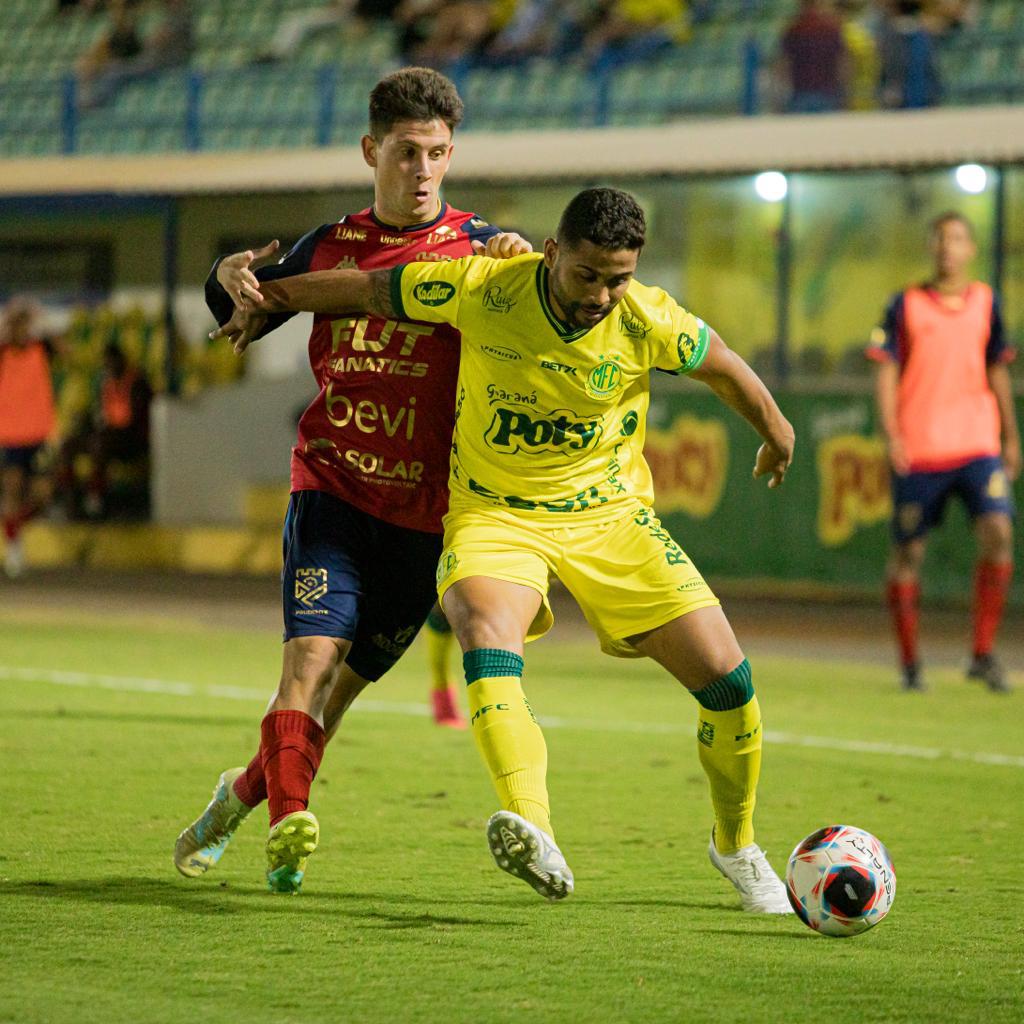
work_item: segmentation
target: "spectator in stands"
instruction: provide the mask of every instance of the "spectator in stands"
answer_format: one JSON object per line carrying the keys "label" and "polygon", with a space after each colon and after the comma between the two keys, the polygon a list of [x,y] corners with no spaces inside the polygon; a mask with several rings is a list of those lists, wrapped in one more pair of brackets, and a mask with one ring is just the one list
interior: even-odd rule
{"label": "spectator in stands", "polygon": [[153,393],[144,374],[130,364],[120,346],[112,342],[105,347],[98,405],[92,431],[85,443],[93,464],[83,503],[84,512],[91,518],[98,518],[111,513],[107,499],[109,488],[109,466],[115,461],[141,467],[148,476],[149,434],[149,409]]}
{"label": "spectator in stands", "polygon": [[514,11],[515,0],[403,0],[396,11],[395,18],[400,30],[399,48],[405,61],[430,67],[450,69],[461,62],[474,61],[508,22]]}
{"label": "spectator in stands", "polygon": [[11,579],[19,575],[23,569],[22,526],[48,504],[51,489],[48,477],[43,472],[43,457],[56,429],[55,403],[51,364],[55,351],[53,342],[42,337],[37,330],[38,307],[28,298],[14,298],[7,304],[0,319],[0,512],[5,540],[4,570]]}
{"label": "spectator in stands", "polygon": [[603,6],[604,15],[583,39],[583,50],[592,68],[597,71],[608,70],[627,63],[646,60],[661,50],[686,41],[689,35],[687,4],[682,0],[611,0]]}
{"label": "spectator in stands", "polygon": [[[191,57],[194,43],[191,0],[162,0],[163,17],[153,33],[144,39],[139,50],[133,54],[112,59],[91,78],[80,78],[79,106],[83,109],[92,109],[109,101],[123,85],[187,64]],[[122,0],[115,0],[115,17],[123,17],[126,7]]]}
{"label": "spectator in stands", "polygon": [[788,92],[785,110],[795,113],[815,113],[839,110],[845,106],[849,90],[850,60],[844,37],[842,22],[825,0],[801,0],[798,12],[782,36],[776,70],[779,82]]}
{"label": "spectator in stands", "polygon": [[81,98],[90,98],[99,78],[124,62],[135,58],[142,52],[143,44],[138,32],[136,6],[124,0],[111,0],[109,29],[81,56],[76,67]]}
{"label": "spectator in stands", "polygon": [[849,61],[849,84],[846,107],[852,110],[868,110],[878,107],[880,60],[869,0],[838,0],[837,11],[841,19],[843,38]]}
{"label": "spectator in stands", "polygon": [[299,10],[282,20],[267,49],[258,55],[257,62],[268,62],[291,59],[310,36],[327,30],[348,27],[350,31],[361,34],[374,22],[391,22],[402,0],[332,0],[328,5],[307,10]]}
{"label": "spectator in stands", "polygon": [[552,56],[559,50],[561,37],[571,16],[563,0],[519,0],[507,24],[500,30],[481,56],[481,61],[488,64],[507,65],[520,63],[534,58]]}
{"label": "spectator in stands", "polygon": [[909,109],[935,106],[941,101],[942,87],[935,52],[935,39],[950,22],[942,18],[937,19],[929,13],[923,0],[891,0],[882,25],[879,43],[881,58],[881,93],[883,105],[892,108]]}

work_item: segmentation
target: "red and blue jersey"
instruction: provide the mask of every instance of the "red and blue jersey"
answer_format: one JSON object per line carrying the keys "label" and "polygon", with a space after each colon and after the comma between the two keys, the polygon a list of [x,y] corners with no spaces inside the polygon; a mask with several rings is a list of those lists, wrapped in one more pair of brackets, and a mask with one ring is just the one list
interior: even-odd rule
{"label": "red and blue jersey", "polygon": [[[401,527],[439,533],[447,507],[449,462],[459,359],[459,333],[449,326],[355,314],[315,316],[308,346],[310,364],[320,391],[302,415],[291,462],[291,491],[316,490],[328,492],[377,518]],[[279,263],[256,271],[259,280],[272,280],[318,270],[342,268],[377,270],[415,261],[446,261],[473,254],[472,241],[485,241],[499,231],[476,216],[443,204],[436,220],[404,229],[380,222],[371,208],[308,232]],[[233,306],[229,297],[216,281],[216,265],[206,285],[207,303],[220,324],[229,320]],[[263,335],[287,320],[293,313],[269,316]]]}
{"label": "red and blue jersey", "polygon": [[872,359],[898,363],[900,375],[897,397],[897,426],[913,472],[949,470],[974,459],[1000,454],[1000,412],[988,380],[987,367],[1012,360],[1014,351],[1005,338],[999,305],[989,285],[973,281],[961,296],[944,296],[928,285],[912,287],[898,294],[889,305],[882,325],[875,332],[866,354]]}

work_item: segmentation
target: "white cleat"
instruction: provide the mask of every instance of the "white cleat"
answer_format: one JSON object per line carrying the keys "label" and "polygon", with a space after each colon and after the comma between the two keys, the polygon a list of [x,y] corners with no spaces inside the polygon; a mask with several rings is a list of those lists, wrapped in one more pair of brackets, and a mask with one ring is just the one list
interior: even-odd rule
{"label": "white cleat", "polygon": [[235,831],[252,809],[239,800],[233,790],[233,783],[247,769],[240,767],[225,771],[220,777],[213,793],[213,798],[202,814],[187,828],[180,833],[175,845],[173,858],[176,867],[180,873],[188,877],[196,877],[215,867],[225,850]]}
{"label": "white cleat", "polygon": [[783,883],[768,861],[765,852],[755,844],[750,844],[731,854],[721,854],[716,850],[713,831],[709,847],[709,858],[717,870],[728,879],[740,894],[743,908],[747,912],[765,914],[789,914],[793,912]]}
{"label": "white cleat", "polygon": [[500,811],[491,816],[486,829],[489,847],[499,868],[523,880],[548,900],[562,900],[573,892],[574,877],[552,836],[513,812]]}

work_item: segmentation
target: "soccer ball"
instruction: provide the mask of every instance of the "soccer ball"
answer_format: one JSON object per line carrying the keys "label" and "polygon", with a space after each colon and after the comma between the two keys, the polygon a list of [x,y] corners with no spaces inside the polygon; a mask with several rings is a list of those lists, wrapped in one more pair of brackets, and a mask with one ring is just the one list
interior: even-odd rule
{"label": "soccer ball", "polygon": [[815,831],[800,842],[790,856],[786,869],[787,895],[796,915],[812,930],[834,937],[849,937],[866,931],[884,918],[891,908],[895,896],[896,878],[892,861],[884,845],[872,834],[852,826],[833,825]]}

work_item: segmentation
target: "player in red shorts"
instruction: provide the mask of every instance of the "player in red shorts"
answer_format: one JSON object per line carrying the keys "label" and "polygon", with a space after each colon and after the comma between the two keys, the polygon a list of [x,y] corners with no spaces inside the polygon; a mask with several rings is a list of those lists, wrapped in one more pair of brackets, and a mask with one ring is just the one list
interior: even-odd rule
{"label": "player in red shorts", "polygon": [[1011,483],[1021,471],[1021,447],[1007,365],[1015,354],[1005,339],[997,300],[988,285],[971,279],[968,271],[977,251],[970,222],[959,213],[944,213],[933,222],[931,239],[936,271],[930,283],[906,289],[894,298],[867,354],[879,363],[876,391],[880,421],[887,440],[893,475],[893,546],[887,571],[887,594],[900,647],[903,687],[908,690],[924,690],[918,651],[919,576],[928,532],[941,521],[947,499],[954,495],[962,499],[973,522],[979,551],[974,583],[974,652],[966,674],[999,693],[1009,689],[1003,668],[992,652],[1012,574],[1013,510]]}
{"label": "player in red shorts", "polygon": [[[435,571],[441,547],[459,355],[458,334],[447,327],[372,316],[316,316],[310,338],[308,356],[321,390],[300,420],[291,469],[292,494],[284,528],[283,594],[285,621],[282,680],[261,725],[260,747],[248,766],[223,772],[208,808],[178,837],[173,860],[182,875],[199,876],[217,863],[233,833],[251,809],[267,798],[271,825],[267,843],[267,879],[272,892],[298,892],[320,828],[308,805],[310,789],[326,744],[359,691],[387,671],[408,647],[436,602]],[[452,155],[452,134],[462,117],[462,103],[451,81],[433,70],[408,67],[385,77],[370,94],[370,133],[362,139],[363,154],[374,175],[374,206],[311,231],[277,264],[252,272],[253,260],[273,254],[277,243],[218,261],[207,282],[207,303],[220,324],[230,319],[233,309],[260,298],[260,282],[333,267],[383,269],[414,260],[450,260],[480,251],[499,258],[530,251],[530,244],[442,201],[438,192]],[[290,314],[268,317],[261,334],[277,328]],[[449,696],[445,716],[458,716]]]}

